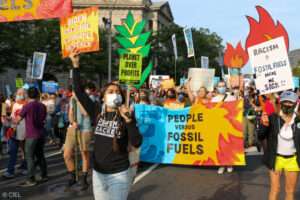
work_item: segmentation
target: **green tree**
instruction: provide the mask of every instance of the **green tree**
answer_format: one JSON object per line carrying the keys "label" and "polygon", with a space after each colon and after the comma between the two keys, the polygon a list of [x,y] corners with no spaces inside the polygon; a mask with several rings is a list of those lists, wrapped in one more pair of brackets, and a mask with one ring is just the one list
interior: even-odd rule
{"label": "green tree", "polygon": [[[69,59],[62,59],[61,50],[59,20],[55,19],[53,20],[42,20],[7,23],[0,23],[0,51],[1,55],[0,60],[0,73],[6,70],[4,69],[6,68],[25,69],[28,58],[32,58],[34,52],[38,51],[47,53],[45,73],[54,73],[67,72],[70,65]],[[100,34],[100,46],[101,50],[97,52],[82,54],[81,57],[81,66],[83,73],[85,73],[89,80],[97,77],[101,80],[106,79],[107,71],[107,38],[105,30],[99,30]],[[114,62],[117,57],[116,51],[113,51],[113,75],[117,74],[118,65]]]}

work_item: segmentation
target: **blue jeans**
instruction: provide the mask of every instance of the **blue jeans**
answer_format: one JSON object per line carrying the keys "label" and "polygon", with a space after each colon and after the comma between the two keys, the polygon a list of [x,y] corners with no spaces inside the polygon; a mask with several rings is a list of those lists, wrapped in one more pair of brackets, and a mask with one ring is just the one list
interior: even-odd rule
{"label": "blue jeans", "polygon": [[19,141],[15,139],[12,138],[8,140],[8,148],[9,158],[8,162],[7,171],[8,173],[13,175],[15,171],[15,167],[17,159],[18,149],[19,145]]}
{"label": "blue jeans", "polygon": [[103,174],[93,170],[93,191],[95,200],[126,200],[128,196],[130,189],[132,181],[131,180],[131,176],[129,170],[128,170],[113,174]]}

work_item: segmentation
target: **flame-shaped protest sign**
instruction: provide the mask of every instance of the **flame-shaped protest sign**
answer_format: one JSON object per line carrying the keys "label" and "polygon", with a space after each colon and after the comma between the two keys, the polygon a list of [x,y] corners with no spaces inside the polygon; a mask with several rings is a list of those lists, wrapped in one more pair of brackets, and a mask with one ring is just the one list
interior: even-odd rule
{"label": "flame-shaped protest sign", "polygon": [[294,87],[290,65],[288,56],[289,42],[288,34],[284,27],[278,20],[276,25],[271,16],[266,10],[259,6],[256,7],[260,17],[259,23],[251,17],[247,17],[250,25],[250,32],[246,41],[246,46],[255,78],[255,82],[257,90],[262,94],[266,94],[278,92],[286,90],[293,89]]}
{"label": "flame-shaped protest sign", "polygon": [[239,42],[235,49],[232,45],[233,44],[228,43],[224,54],[224,65],[228,67],[229,68],[239,68],[239,69],[243,67],[247,64],[249,58],[247,53],[243,48],[241,44],[241,42]]}
{"label": "flame-shaped protest sign", "polygon": [[259,22],[258,22],[253,18],[249,16],[247,16],[248,21],[250,26],[250,31],[248,36],[246,40],[246,50],[250,47],[267,41],[273,39],[283,36],[287,50],[289,49],[289,37],[287,32],[283,25],[278,20],[276,24],[273,19],[269,13],[262,7],[260,6],[256,6],[259,16]]}
{"label": "flame-shaped protest sign", "polygon": [[243,89],[243,76],[240,75],[240,69],[244,67],[247,63],[249,59],[248,54],[244,48],[242,46],[240,41],[237,46],[234,48],[232,44],[228,43],[224,54],[224,65],[228,67],[230,70],[229,69],[230,77],[229,81],[231,89],[232,88],[238,88]]}
{"label": "flame-shaped protest sign", "polygon": [[[116,25],[115,28],[119,34],[116,38],[118,42],[122,47],[118,49],[118,53],[122,59],[122,57],[138,57],[138,55],[144,58],[148,56],[150,51],[151,45],[147,44],[148,40],[151,35],[151,32],[147,32],[143,33],[143,31],[146,25],[146,20],[136,21],[135,20],[130,10],[125,21],[124,19],[123,25]],[[119,76],[121,77],[125,77],[125,75],[132,74],[136,75],[136,72],[138,72],[137,68],[142,66],[137,65],[139,62],[134,63],[133,61],[127,63],[123,61],[124,65],[120,65]],[[139,84],[134,86],[137,88],[141,87],[144,83],[149,75],[151,71],[153,66],[152,61],[144,71],[140,77]],[[134,56],[122,56],[125,54]],[[131,67],[131,72],[130,70]]]}

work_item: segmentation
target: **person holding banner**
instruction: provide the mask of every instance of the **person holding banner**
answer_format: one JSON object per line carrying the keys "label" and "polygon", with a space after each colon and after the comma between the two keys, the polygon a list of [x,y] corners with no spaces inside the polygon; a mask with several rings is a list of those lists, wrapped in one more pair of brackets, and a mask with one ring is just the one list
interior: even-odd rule
{"label": "person holding banner", "polygon": [[84,91],[83,87],[81,85],[79,65],[79,58],[77,49],[73,51],[69,56],[73,65],[73,79],[74,89],[76,96],[96,126],[94,133],[95,137],[93,160],[93,183],[94,199],[99,200],[113,199],[120,200],[126,200],[129,193],[132,181],[129,168],[128,147],[129,142],[135,148],[141,147],[142,142],[142,136],[138,130],[135,118],[131,116],[129,108],[124,106],[125,100],[120,84],[108,83],[103,89],[101,99],[103,103],[100,107],[103,109],[97,109],[95,104]]}
{"label": "person holding banner", "polygon": [[201,87],[194,95],[191,89],[190,83],[191,85],[191,79],[189,80],[188,81],[185,86],[189,99],[193,106],[194,105],[200,104],[204,104],[208,103],[208,99],[207,96],[208,92],[206,88],[207,87]]}
{"label": "person holding banner", "polygon": [[269,196],[269,200],[277,200],[280,192],[280,177],[283,172],[285,175],[285,186],[286,200],[294,200],[294,195],[296,187],[298,176],[300,169],[300,118],[296,112],[298,97],[296,93],[289,91],[285,91],[280,96],[280,113],[274,113],[269,117],[266,112],[263,112],[259,134],[267,137],[267,148],[264,154],[263,161],[270,171],[269,170],[271,184]]}
{"label": "person holding banner", "polygon": [[163,104],[163,107],[170,109],[178,109],[183,108],[185,107],[185,103],[180,101],[181,100],[177,98],[176,91],[175,89],[171,88],[172,89],[168,89],[166,93],[166,98]]}
{"label": "person holding banner", "polygon": [[[227,93],[226,94],[227,89],[225,81],[220,81],[217,85],[217,95],[211,99],[211,101],[212,103],[227,102],[238,100],[235,97]],[[223,174],[225,171],[225,167],[219,167],[218,172],[218,174]],[[227,168],[227,172],[229,173],[233,172],[233,167],[229,166]]]}

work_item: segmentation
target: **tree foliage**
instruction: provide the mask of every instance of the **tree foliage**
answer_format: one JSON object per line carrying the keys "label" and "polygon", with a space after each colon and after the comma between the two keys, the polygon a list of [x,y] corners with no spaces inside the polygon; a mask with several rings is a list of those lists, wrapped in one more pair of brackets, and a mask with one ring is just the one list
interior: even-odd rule
{"label": "tree foliage", "polygon": [[[0,23],[0,72],[5,70],[5,68],[25,69],[28,58],[32,58],[34,52],[38,51],[47,53],[47,59],[45,72],[54,73],[67,72],[71,62],[67,59],[62,59],[61,50],[59,20],[54,20],[42,20],[7,23]],[[177,63],[178,72],[177,77],[183,76],[190,67],[194,67],[194,58],[188,59],[186,53],[187,52],[182,28],[176,25],[171,26],[165,27],[150,37],[151,49],[150,56],[143,61],[148,64],[150,59],[157,58],[157,73],[174,75],[174,56],[171,38],[172,34],[176,34],[179,59]],[[201,29],[193,29],[194,46],[197,60],[197,66],[200,67],[201,56],[208,56],[210,60],[210,66],[216,68],[216,74],[220,76],[220,68],[216,60],[223,48],[221,44],[222,40],[216,33],[212,33],[207,29],[199,28]],[[107,50],[107,35],[105,30],[100,30],[100,46],[101,50],[98,52],[82,54],[81,59],[81,67],[84,73],[91,79],[98,77],[103,80],[106,79],[108,70],[107,67],[108,63],[107,59],[108,55]],[[118,73],[118,61],[117,48],[121,46],[117,45],[117,40],[114,34],[113,39],[112,66],[112,74],[114,78]]]}
{"label": "tree foliage", "polygon": [[[193,58],[187,59],[187,50],[186,46],[183,32],[183,28],[176,25],[171,26],[162,28],[159,32],[157,32],[152,41],[153,45],[152,50],[153,56],[158,59],[157,74],[170,74],[171,71],[174,77],[174,68],[175,58],[174,56],[172,40],[171,41],[172,34],[176,34],[177,45],[178,53],[179,58],[177,62],[177,77],[180,77],[186,74],[188,70],[188,68],[195,67],[195,63]],[[192,28],[193,35],[194,47],[195,50],[197,67],[201,67],[201,56],[209,56],[210,67],[216,69],[216,74],[219,75],[221,74],[221,68],[216,60],[219,56],[220,52],[222,52],[224,48],[222,45],[222,40],[216,33],[212,33],[207,29],[202,28],[198,29]]]}

